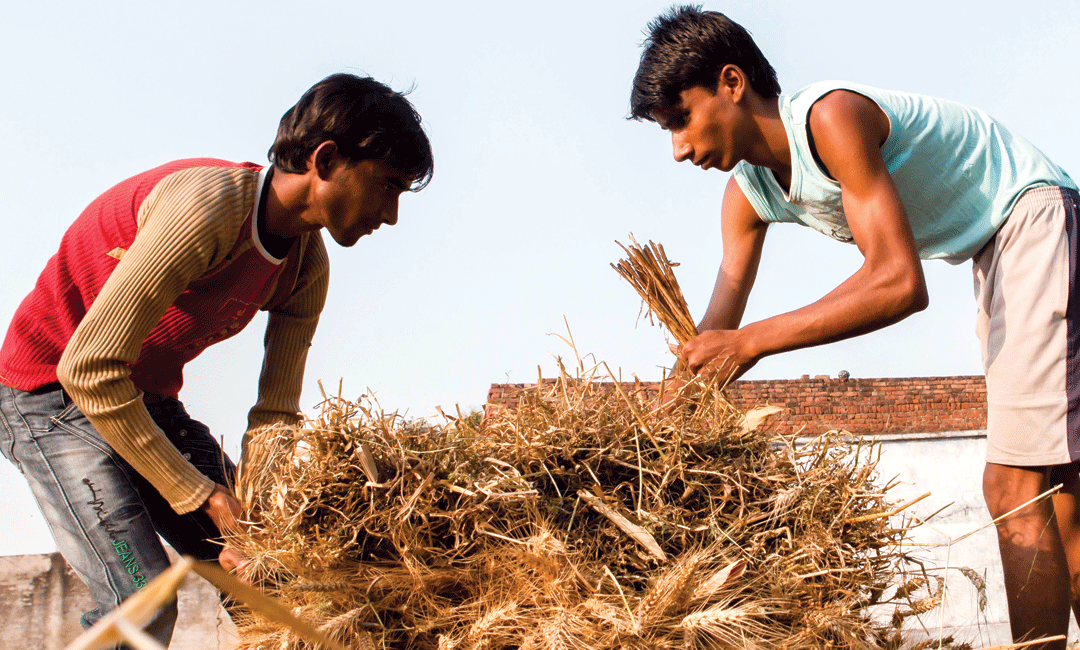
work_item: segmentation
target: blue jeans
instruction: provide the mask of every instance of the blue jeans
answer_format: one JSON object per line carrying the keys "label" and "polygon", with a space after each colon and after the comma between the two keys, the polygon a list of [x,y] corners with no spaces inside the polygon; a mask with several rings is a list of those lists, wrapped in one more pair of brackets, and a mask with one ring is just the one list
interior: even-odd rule
{"label": "blue jeans", "polygon": [[[28,393],[0,384],[0,452],[17,466],[27,480],[62,555],[88,587],[98,606],[81,617],[85,629],[170,566],[159,533],[178,553],[215,561],[221,547],[214,543],[221,535],[207,515],[200,510],[183,515],[176,514],[162,496],[104,440],[59,385]],[[190,418],[180,401],[168,399],[146,405],[151,416],[176,448],[202,473],[221,485],[231,486],[236,468],[204,425]],[[177,615],[174,602],[163,609],[146,630],[167,647]]]}

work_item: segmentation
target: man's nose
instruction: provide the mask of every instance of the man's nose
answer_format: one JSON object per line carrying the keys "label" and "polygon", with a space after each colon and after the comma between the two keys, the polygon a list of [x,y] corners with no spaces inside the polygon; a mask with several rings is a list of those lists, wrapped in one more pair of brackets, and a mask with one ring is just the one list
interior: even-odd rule
{"label": "man's nose", "polygon": [[398,221],[398,202],[395,200],[388,205],[384,210],[382,216],[382,222],[393,227]]}
{"label": "man's nose", "polygon": [[691,159],[693,150],[689,143],[679,133],[671,133],[673,156],[676,162],[681,162],[688,159]]}

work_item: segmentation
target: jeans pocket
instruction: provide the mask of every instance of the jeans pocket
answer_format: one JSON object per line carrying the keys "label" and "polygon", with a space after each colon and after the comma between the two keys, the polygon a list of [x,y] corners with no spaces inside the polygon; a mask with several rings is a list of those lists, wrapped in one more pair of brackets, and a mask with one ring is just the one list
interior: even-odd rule
{"label": "jeans pocket", "polygon": [[74,402],[71,402],[66,405],[57,413],[49,418],[51,424],[50,429],[54,426],[63,426],[64,423],[77,418],[85,418],[80,409],[76,406]]}
{"label": "jeans pocket", "polygon": [[5,386],[0,405],[4,418],[12,429],[12,435],[17,439],[25,435],[33,436],[33,432],[48,432],[56,426],[52,419],[59,413],[64,412],[71,403],[62,389],[51,390],[44,392],[25,392]]}
{"label": "jeans pocket", "polygon": [[119,455],[92,425],[83,412],[71,401],[58,413],[50,418],[51,424],[57,428],[80,439],[87,444],[91,445],[114,458],[119,459]]}
{"label": "jeans pocket", "polygon": [[49,432],[54,426],[50,419],[52,415],[63,409],[65,397],[62,390],[49,391],[38,393],[22,391],[0,384],[0,452],[23,471],[23,465],[20,457],[24,451],[23,447],[35,439],[35,435]]}

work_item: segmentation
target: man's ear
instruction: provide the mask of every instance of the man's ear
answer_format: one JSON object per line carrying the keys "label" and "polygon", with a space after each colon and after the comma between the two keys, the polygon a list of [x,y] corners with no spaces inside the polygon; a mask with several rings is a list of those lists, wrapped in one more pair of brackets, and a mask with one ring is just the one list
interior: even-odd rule
{"label": "man's ear", "polygon": [[342,162],[342,158],[337,145],[333,140],[326,140],[319,144],[312,153],[309,162],[309,170],[314,170],[316,174],[320,179],[327,180],[336,166]]}
{"label": "man's ear", "polygon": [[729,92],[731,97],[734,102],[740,101],[748,87],[748,79],[744,71],[736,65],[732,64],[727,64],[721,70],[718,76],[717,92],[724,91]]}

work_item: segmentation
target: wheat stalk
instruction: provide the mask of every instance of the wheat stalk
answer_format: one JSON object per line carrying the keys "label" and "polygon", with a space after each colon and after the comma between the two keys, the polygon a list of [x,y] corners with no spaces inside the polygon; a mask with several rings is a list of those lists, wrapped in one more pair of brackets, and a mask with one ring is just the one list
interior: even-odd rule
{"label": "wheat stalk", "polygon": [[681,345],[698,336],[697,328],[690,314],[683,294],[672,269],[676,265],[669,261],[662,246],[650,241],[647,247],[642,247],[630,234],[630,247],[616,242],[627,253],[627,258],[611,266],[634,287],[648,308],[648,313],[655,315]]}
{"label": "wheat stalk", "polygon": [[779,629],[768,627],[754,617],[756,613],[753,608],[745,606],[735,606],[725,603],[685,616],[680,622],[678,627],[684,632],[684,648],[715,648],[718,642],[722,647],[737,648],[766,648],[783,647],[782,634]]}

